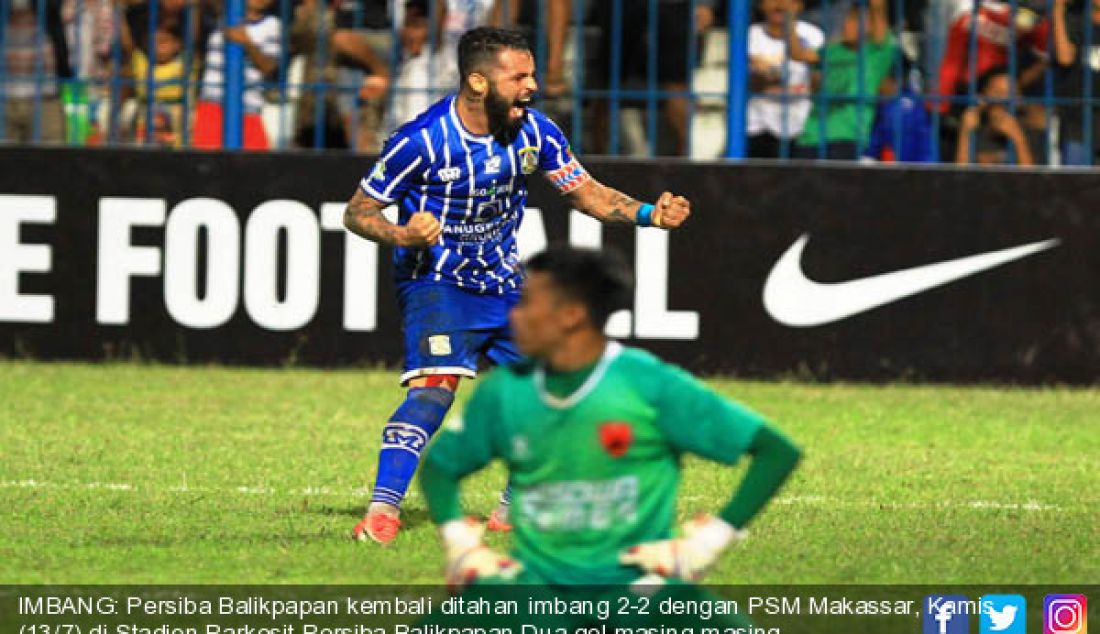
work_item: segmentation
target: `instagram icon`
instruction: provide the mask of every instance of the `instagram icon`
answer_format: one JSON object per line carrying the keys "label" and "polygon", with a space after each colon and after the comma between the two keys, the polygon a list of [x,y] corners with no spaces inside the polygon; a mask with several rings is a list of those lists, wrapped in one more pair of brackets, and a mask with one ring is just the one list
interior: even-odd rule
{"label": "instagram icon", "polygon": [[1044,634],[1087,634],[1087,600],[1085,595],[1075,594],[1057,594],[1053,595],[1046,595],[1044,599]]}

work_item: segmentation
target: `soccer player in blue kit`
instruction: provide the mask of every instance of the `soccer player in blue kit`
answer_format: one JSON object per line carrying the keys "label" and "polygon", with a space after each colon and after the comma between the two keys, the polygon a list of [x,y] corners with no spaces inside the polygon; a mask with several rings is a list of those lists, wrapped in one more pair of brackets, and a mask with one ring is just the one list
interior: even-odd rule
{"label": "soccer player in blue kit", "polygon": [[[400,527],[400,506],[425,446],[444,419],[462,377],[475,378],[480,356],[497,365],[520,359],[508,326],[509,309],[518,301],[523,277],[516,241],[527,195],[527,176],[540,170],[573,207],[601,221],[671,229],[679,228],[691,214],[688,200],[664,191],[654,204],[640,202],[593,179],[572,153],[563,132],[545,115],[529,107],[537,90],[534,59],[527,41],[516,31],[484,27],[469,31],[460,39],[458,55],[461,84],[458,92],[438,102],[390,136],[376,164],[361,181],[345,212],[344,226],[365,239],[393,246],[397,295],[403,323],[405,358],[401,383],[408,388],[407,396],[384,427],[375,486],[366,515],[353,531],[355,539],[392,543]],[[490,530],[507,530],[507,490],[488,521]],[[391,204],[398,207],[398,223],[391,223],[381,212]]]}

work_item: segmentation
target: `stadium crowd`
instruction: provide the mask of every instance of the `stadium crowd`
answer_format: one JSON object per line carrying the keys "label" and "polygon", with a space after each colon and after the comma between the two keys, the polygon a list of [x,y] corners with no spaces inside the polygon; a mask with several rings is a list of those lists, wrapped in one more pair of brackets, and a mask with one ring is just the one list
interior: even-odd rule
{"label": "stadium crowd", "polygon": [[[242,148],[345,148],[373,154],[390,132],[458,85],[454,45],[463,32],[482,24],[513,26],[527,33],[537,52],[542,90],[540,108],[559,121],[580,152],[717,158],[726,155],[729,58],[726,0],[246,0],[242,24],[226,29],[223,2],[218,0],[7,0],[1,3],[0,118],[5,143],[131,144],[207,148],[221,147],[227,41],[241,45],[244,57]],[[745,124],[747,157],[1001,164],[1092,165],[1100,148],[1094,96],[1100,68],[1100,0],[756,0],[747,43],[749,90]]]}

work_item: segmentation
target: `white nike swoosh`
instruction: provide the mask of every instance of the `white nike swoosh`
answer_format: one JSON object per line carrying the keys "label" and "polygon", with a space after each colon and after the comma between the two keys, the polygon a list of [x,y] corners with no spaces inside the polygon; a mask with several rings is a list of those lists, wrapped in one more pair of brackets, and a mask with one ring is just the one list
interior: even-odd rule
{"label": "white nike swoosh", "polygon": [[970,256],[839,283],[818,283],[806,277],[801,266],[802,253],[809,239],[809,234],[803,234],[778,260],[769,274],[763,289],[763,302],[768,314],[781,324],[793,327],[809,327],[831,323],[980,272],[1057,246],[1060,240],[1052,239]]}

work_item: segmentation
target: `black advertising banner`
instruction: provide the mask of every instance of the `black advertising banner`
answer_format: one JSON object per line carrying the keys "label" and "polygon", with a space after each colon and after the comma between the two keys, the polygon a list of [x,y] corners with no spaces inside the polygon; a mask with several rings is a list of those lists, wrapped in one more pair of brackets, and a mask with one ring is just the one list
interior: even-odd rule
{"label": "black advertising banner", "polygon": [[[519,242],[527,254],[552,241],[615,246],[633,258],[638,282],[633,309],[613,316],[610,333],[698,371],[762,377],[812,377],[821,379],[1095,383],[1100,376],[1100,178],[1084,172],[992,171],[630,161],[590,158],[585,163],[599,180],[650,201],[666,189],[689,197],[695,213],[680,232],[599,226],[536,178]],[[400,362],[401,339],[388,250],[349,235],[340,224],[345,203],[371,165],[370,159],[342,154],[217,154],[10,148],[0,150],[0,355],[51,359],[141,358],[171,362],[338,365]]]}

